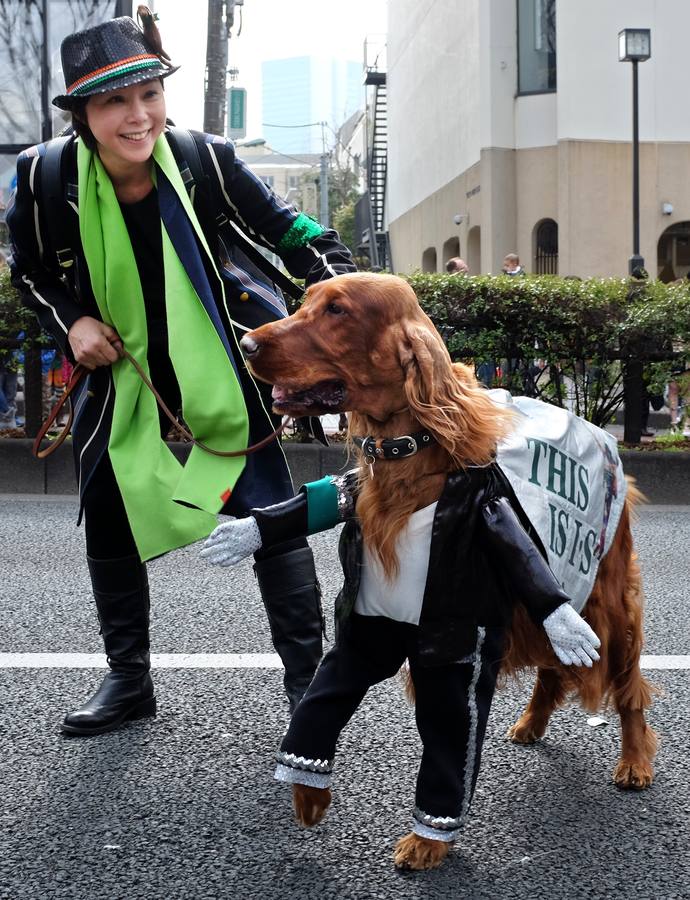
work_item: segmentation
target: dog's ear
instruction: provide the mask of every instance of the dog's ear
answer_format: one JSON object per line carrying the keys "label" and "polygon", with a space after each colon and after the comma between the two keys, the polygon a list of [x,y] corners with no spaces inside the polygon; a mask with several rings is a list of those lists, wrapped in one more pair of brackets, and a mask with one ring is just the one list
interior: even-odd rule
{"label": "dog's ear", "polygon": [[399,353],[401,365],[405,374],[404,390],[409,404],[414,410],[421,404],[429,404],[437,394],[440,386],[449,376],[451,369],[451,362],[448,352],[439,335],[423,323],[415,322],[403,325],[403,337]]}

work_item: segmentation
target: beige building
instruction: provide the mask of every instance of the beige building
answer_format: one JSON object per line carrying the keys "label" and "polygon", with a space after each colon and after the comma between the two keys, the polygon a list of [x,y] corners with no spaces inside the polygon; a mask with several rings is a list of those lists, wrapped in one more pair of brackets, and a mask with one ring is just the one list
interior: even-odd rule
{"label": "beige building", "polygon": [[320,156],[316,154],[286,155],[275,151],[269,147],[262,138],[246,142],[238,142],[236,149],[237,154],[255,174],[265,182],[280,197],[314,218],[318,219],[319,207],[317,184],[314,179],[320,172]]}
{"label": "beige building", "polygon": [[618,62],[618,31],[630,27],[651,29],[651,60],[639,64],[640,178],[640,251],[650,272],[667,280],[690,272],[690,117],[685,110],[686,44],[690,28],[690,3],[684,0],[389,0],[388,69],[388,183],[386,207],[394,270],[442,271],[449,257],[462,255],[473,273],[499,272],[505,253],[516,251],[527,271],[590,276],[626,275],[632,250],[632,64]]}

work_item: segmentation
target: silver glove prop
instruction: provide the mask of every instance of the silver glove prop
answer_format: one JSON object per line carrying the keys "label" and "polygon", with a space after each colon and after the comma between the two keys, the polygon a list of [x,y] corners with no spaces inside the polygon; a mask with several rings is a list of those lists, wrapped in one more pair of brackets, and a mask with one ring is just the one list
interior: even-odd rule
{"label": "silver glove prop", "polygon": [[262,540],[256,520],[253,516],[239,519],[233,518],[217,527],[206,540],[199,555],[213,565],[226,566],[232,566],[249,556],[262,547]]}
{"label": "silver glove prop", "polygon": [[569,603],[564,603],[555,610],[544,620],[543,625],[554,651],[561,662],[566,665],[587,666],[591,667],[593,662],[600,659],[597,649],[601,644],[600,640],[588,624],[573,608]]}

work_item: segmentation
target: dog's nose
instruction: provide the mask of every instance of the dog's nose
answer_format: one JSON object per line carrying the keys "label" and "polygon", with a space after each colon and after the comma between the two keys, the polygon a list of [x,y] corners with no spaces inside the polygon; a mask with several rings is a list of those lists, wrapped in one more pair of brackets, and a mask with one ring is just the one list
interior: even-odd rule
{"label": "dog's nose", "polygon": [[242,350],[247,357],[255,356],[259,350],[259,345],[253,338],[248,335],[246,335],[241,338],[240,345]]}

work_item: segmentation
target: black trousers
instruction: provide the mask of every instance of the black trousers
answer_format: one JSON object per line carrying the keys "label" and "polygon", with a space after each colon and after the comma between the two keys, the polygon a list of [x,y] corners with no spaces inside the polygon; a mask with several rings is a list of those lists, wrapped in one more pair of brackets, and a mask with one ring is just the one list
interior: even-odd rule
{"label": "black trousers", "polygon": [[413,830],[423,836],[449,841],[454,839],[469,809],[479,770],[483,740],[504,646],[504,630],[500,628],[477,628],[476,652],[460,663],[436,666],[421,666],[417,652],[418,627],[380,617],[369,617],[353,614],[334,647],[324,658],[311,684],[295,712],[279,750],[276,776],[279,780],[325,787],[329,783],[338,737],[371,686],[394,676],[407,657],[416,694],[416,724],[424,748],[417,780]]}
{"label": "black trousers", "polygon": [[[137,555],[138,551],[131,530],[122,498],[107,451],[103,455],[90,479],[84,499],[84,513],[85,533],[88,556],[95,560],[107,560],[120,559]],[[308,543],[304,537],[256,551],[254,558],[258,561],[307,547]]]}

